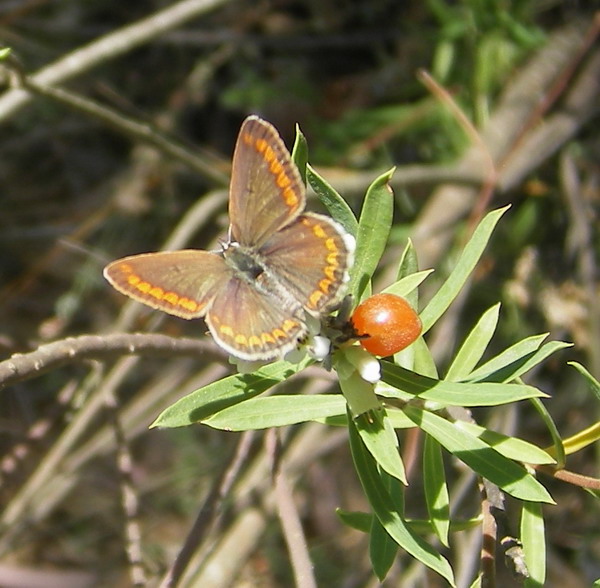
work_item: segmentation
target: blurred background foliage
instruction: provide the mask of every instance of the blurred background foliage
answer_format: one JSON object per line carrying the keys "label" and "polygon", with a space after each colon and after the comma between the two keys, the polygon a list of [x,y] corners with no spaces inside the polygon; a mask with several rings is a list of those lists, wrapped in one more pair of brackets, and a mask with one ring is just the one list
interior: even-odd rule
{"label": "blurred background foliage", "polygon": [[[479,130],[488,124],[506,87],[559,29],[578,27],[582,46],[597,16],[598,2],[555,0],[428,0],[424,2],[311,0],[230,1],[68,81],[63,86],[176,137],[226,177],[239,124],[248,113],[258,113],[275,125],[291,148],[297,122],[309,141],[309,159],[335,187],[355,185],[344,194],[357,211],[366,185],[361,172],[373,180],[384,168],[420,165],[421,178],[396,187],[396,222],[376,290],[390,283],[401,248],[430,209],[438,182],[428,177],[427,166],[453,168],[474,142],[455,114],[416,78],[418,69],[428,70]],[[52,100],[38,97],[8,117],[0,113],[0,246],[0,349],[4,357],[68,335],[109,332],[124,300],[101,279],[102,265],[120,256],[159,249],[181,218],[207,192],[224,186],[103,123]],[[462,304],[430,339],[441,368],[483,311],[499,300],[503,303],[499,334],[490,351],[540,331],[576,344],[553,359],[530,380],[554,397],[547,403],[564,436],[576,432],[598,419],[597,403],[567,360],[578,360],[600,378],[598,250],[600,136],[596,111],[515,185],[496,192],[486,208],[512,203]],[[22,521],[23,530],[5,552],[4,561],[37,567],[85,570],[98,585],[126,585],[118,486],[110,439],[75,470],[71,489],[46,513]],[[156,576],[170,563],[213,477],[232,450],[238,436],[207,430],[146,431],[150,416],[130,428],[140,490],[146,554]],[[0,37],[30,74],[97,38],[173,4],[159,0],[142,2],[25,0],[0,4]],[[362,499],[343,444],[310,465],[297,490],[319,581],[328,586],[372,586],[364,538],[340,525],[333,509],[360,507]],[[599,574],[598,505],[582,491],[545,479],[559,506],[547,509],[552,585],[586,586]],[[25,437],[30,426],[50,413],[60,387],[89,377],[90,366],[76,366],[3,391],[0,442],[6,452]],[[237,585],[286,586],[291,581],[287,557],[277,525],[270,523],[242,566]],[[168,363],[141,361],[118,391],[125,406],[154,386],[173,389],[165,405],[207,377],[191,360],[178,360],[176,376],[162,381]],[[13,499],[78,408],[75,404],[36,445],[4,489],[3,500]],[[494,415],[500,427],[545,447],[551,440],[531,409],[525,405]],[[449,272],[470,225],[466,213],[452,223],[452,238],[433,264],[440,280]],[[225,198],[217,216],[200,226],[188,246],[207,248],[226,232]],[[177,335],[204,336],[204,324],[168,318],[159,330]],[[591,448],[571,457],[569,469],[596,476],[598,452]],[[559,108],[572,80],[566,68],[557,74],[564,79],[548,111]],[[151,330],[157,315],[141,311],[131,330]],[[589,54],[575,46],[567,60],[579,72]],[[100,414],[86,438],[107,427]],[[426,299],[437,284],[435,276],[422,291]],[[424,574],[414,585],[438,585]],[[458,544],[452,561],[465,561]],[[576,187],[578,205],[565,194]],[[446,212],[442,205],[434,212],[442,221]],[[534,99],[544,102],[551,90]],[[408,491],[418,505],[418,492]],[[390,585],[402,576],[399,568]]]}

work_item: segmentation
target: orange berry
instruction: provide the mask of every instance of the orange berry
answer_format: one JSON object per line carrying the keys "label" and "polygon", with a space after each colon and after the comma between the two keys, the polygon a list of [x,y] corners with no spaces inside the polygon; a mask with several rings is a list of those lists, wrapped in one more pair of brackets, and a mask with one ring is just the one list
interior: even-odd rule
{"label": "orange berry", "polygon": [[358,305],[351,318],[354,327],[357,335],[366,336],[360,342],[363,348],[372,354],[384,357],[392,355],[405,348],[417,339],[422,329],[420,318],[404,298],[393,294],[382,293],[371,296]]}

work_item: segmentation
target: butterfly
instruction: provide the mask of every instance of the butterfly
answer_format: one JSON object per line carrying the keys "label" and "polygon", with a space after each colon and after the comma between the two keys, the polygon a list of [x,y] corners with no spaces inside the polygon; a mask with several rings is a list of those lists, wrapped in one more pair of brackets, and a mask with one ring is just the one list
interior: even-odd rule
{"label": "butterfly", "polygon": [[276,359],[295,348],[308,332],[307,322],[310,316],[320,318],[341,300],[353,259],[354,239],[335,220],[323,215],[304,211],[306,203],[305,188],[297,168],[276,129],[268,122],[256,116],[249,116],[242,124],[234,150],[229,198],[230,235],[219,251],[185,250],[142,254],[118,259],[105,267],[104,275],[111,285],[122,293],[151,307],[185,319],[204,318],[216,343],[231,355],[246,361],[264,361]]}

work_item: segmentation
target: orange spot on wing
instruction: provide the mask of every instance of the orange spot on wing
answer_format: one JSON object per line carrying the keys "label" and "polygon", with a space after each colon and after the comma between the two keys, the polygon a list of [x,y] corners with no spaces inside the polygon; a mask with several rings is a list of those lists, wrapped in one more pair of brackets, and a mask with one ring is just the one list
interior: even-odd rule
{"label": "orange spot on wing", "polygon": [[261,334],[261,340],[264,345],[269,344],[274,344],[275,340],[271,333],[269,333],[265,332]]}
{"label": "orange spot on wing", "polygon": [[314,225],[312,230],[316,237],[323,239],[326,237],[326,233],[323,229],[321,225],[317,224],[315,225]]}
{"label": "orange spot on wing", "polygon": [[281,163],[276,159],[274,159],[270,164],[269,168],[272,173],[277,176],[279,176],[283,171],[283,167]]}
{"label": "orange spot on wing", "polygon": [[332,284],[331,280],[327,279],[322,279],[319,283],[319,287],[322,292],[327,293],[329,290]]}
{"label": "orange spot on wing", "polygon": [[263,153],[264,153],[268,146],[267,142],[263,139],[257,139],[255,143],[255,146],[258,152]]}
{"label": "orange spot on wing", "polygon": [[289,187],[286,187],[283,191],[283,196],[285,201],[288,206],[293,207],[297,205],[298,203],[298,198],[294,190]]}
{"label": "orange spot on wing", "polygon": [[324,296],[323,292],[319,290],[316,290],[310,295],[309,300],[309,308],[316,309],[318,308],[320,300],[321,300]]}
{"label": "orange spot on wing", "polygon": [[179,300],[179,296],[176,293],[172,292],[168,292],[164,295],[163,299],[168,303],[174,306],[178,305]]}
{"label": "orange spot on wing", "polygon": [[291,182],[290,178],[282,171],[283,172],[279,173],[276,179],[276,184],[277,182],[278,187],[284,189],[290,186]]}

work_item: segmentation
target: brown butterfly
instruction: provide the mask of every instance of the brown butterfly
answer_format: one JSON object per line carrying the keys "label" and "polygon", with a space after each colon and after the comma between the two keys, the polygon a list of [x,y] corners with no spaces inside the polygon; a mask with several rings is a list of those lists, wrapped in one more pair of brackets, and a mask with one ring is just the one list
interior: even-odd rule
{"label": "brown butterfly", "polygon": [[186,250],[135,255],[114,261],[104,269],[104,276],[119,291],[152,307],[186,319],[204,317],[217,344],[232,355],[249,361],[274,359],[293,349],[307,333],[306,313],[317,317],[341,299],[353,257],[354,239],[336,222],[329,217],[304,211],[306,202],[305,189],[298,170],[277,131],[272,125],[256,116],[250,116],[243,122],[234,151],[229,201],[230,230],[229,238],[220,251]]}

